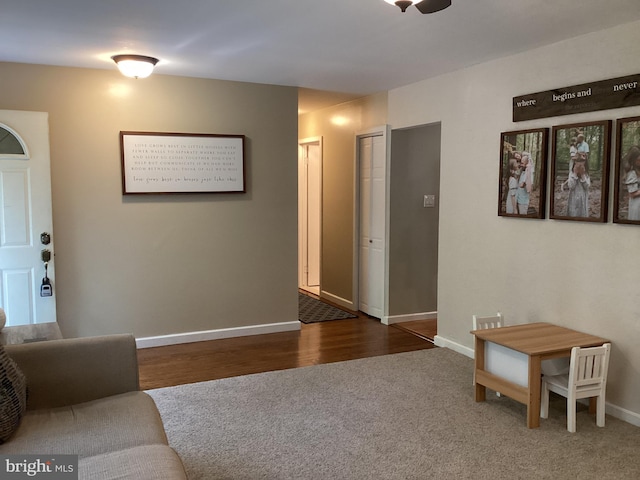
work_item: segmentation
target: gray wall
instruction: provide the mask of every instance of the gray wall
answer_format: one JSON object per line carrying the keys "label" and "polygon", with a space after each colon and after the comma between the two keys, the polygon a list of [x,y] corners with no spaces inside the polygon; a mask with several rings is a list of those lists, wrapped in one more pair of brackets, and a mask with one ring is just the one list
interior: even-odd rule
{"label": "gray wall", "polygon": [[[389,264],[389,315],[395,315],[429,312],[436,312],[437,306],[438,246],[440,155],[440,123],[412,128],[393,130],[391,138],[390,213]],[[436,195],[436,207],[425,209],[423,199],[425,194]]]}
{"label": "gray wall", "polygon": [[[297,320],[297,88],[155,75],[143,80],[128,79],[113,70],[97,70],[0,63],[0,109],[49,111],[58,318],[64,336],[84,336],[129,331],[139,337],[228,328]],[[120,130],[197,133],[246,134],[247,194],[138,196],[122,197],[119,137]]]}

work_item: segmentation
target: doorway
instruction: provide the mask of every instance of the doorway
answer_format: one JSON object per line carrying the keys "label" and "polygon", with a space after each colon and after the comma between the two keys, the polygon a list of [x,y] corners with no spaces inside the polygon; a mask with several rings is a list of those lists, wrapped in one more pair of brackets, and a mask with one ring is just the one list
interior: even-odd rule
{"label": "doorway", "polygon": [[437,123],[393,130],[391,144],[390,206],[389,263],[389,323],[414,322],[407,325],[414,329],[418,326],[415,322],[424,321],[426,327],[437,329],[438,256],[440,177],[441,126]]}
{"label": "doorway", "polygon": [[299,244],[299,275],[299,288],[319,296],[321,289],[321,241],[322,219],[322,137],[299,140],[298,174],[299,178],[298,198],[299,214],[298,222]]}
{"label": "doorway", "polygon": [[55,273],[53,258],[53,236],[50,170],[48,113],[35,112],[0,110],[0,306],[6,311],[8,327],[56,322]]}

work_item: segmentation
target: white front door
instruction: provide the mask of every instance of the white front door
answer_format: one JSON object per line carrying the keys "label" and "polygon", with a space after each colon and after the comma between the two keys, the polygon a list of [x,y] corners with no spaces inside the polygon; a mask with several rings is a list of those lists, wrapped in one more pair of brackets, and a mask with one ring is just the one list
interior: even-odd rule
{"label": "white front door", "polygon": [[[53,258],[53,234],[51,196],[48,113],[0,110],[0,306],[5,310],[7,317],[7,326],[52,322],[56,322],[55,273]],[[50,288],[42,288],[45,271],[45,263],[42,258],[42,250],[49,250],[52,259],[47,263],[46,273]],[[43,233],[48,234],[50,239],[48,244],[40,237]]]}
{"label": "white front door", "polygon": [[359,310],[378,318],[382,318],[384,314],[385,257],[386,217],[386,148],[384,135],[359,137],[359,232],[359,286],[358,290]]}

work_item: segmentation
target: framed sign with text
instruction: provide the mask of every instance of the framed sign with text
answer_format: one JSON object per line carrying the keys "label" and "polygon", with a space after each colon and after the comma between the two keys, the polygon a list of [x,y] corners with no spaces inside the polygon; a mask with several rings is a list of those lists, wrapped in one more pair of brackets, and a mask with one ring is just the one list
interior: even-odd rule
{"label": "framed sign with text", "polygon": [[615,109],[640,105],[640,75],[630,75],[628,76],[599,81],[520,96],[513,98],[513,121],[516,122],[534,119],[596,111],[608,109]]}
{"label": "framed sign with text", "polygon": [[120,131],[123,194],[194,193],[245,193],[245,182],[244,135],[229,135],[205,134],[139,132]]}

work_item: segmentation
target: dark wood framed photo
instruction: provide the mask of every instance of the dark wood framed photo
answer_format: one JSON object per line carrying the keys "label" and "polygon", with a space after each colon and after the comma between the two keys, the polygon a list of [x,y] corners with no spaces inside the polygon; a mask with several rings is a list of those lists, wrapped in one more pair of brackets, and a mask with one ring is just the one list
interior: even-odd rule
{"label": "dark wood framed photo", "polygon": [[555,219],[594,222],[606,222],[607,218],[611,120],[588,122],[556,126],[552,127],[552,148],[550,218]]}
{"label": "dark wood framed photo", "polygon": [[501,133],[498,214],[500,216],[542,219],[545,215],[545,200],[548,128],[543,128],[506,132]]}
{"label": "dark wood framed photo", "polygon": [[197,134],[120,131],[123,194],[194,193],[245,193],[244,152],[245,135]]}
{"label": "dark wood framed photo", "polygon": [[640,226],[640,117],[630,117],[617,120],[614,197],[614,209],[613,222],[618,223],[635,224]]}

